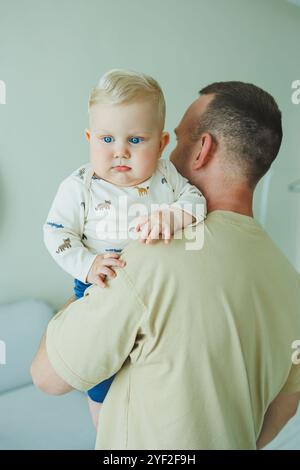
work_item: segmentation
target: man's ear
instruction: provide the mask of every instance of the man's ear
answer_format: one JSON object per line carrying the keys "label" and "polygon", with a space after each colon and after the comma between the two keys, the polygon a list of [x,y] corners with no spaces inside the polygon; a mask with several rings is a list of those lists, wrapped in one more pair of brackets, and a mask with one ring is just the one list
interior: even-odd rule
{"label": "man's ear", "polygon": [[213,148],[214,144],[211,134],[207,133],[203,133],[195,146],[195,155],[193,161],[193,170],[197,170],[204,166],[209,162]]}
{"label": "man's ear", "polygon": [[170,134],[167,132],[162,132],[161,138],[160,141],[159,157],[161,156],[165,148],[169,143],[170,139]]}
{"label": "man's ear", "polygon": [[89,129],[85,129],[84,133],[85,131],[85,136],[87,141],[90,141],[90,130]]}

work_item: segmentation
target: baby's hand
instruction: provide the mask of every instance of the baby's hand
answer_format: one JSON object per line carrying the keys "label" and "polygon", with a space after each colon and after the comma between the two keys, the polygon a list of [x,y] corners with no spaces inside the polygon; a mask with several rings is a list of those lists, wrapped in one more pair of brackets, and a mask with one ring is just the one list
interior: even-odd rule
{"label": "baby's hand", "polygon": [[181,229],[194,222],[195,218],[190,214],[176,207],[153,212],[150,216],[145,216],[138,219],[135,231],[137,232],[141,232],[140,237],[140,243],[152,244],[162,238],[166,244],[169,243],[172,237],[177,230]]}
{"label": "baby's hand", "polygon": [[89,271],[87,278],[87,283],[95,284],[101,287],[107,287],[105,282],[107,276],[112,279],[116,277],[116,272],[110,267],[114,266],[123,267],[126,265],[125,261],[119,259],[120,255],[116,253],[111,253],[103,255],[98,255],[95,259]]}

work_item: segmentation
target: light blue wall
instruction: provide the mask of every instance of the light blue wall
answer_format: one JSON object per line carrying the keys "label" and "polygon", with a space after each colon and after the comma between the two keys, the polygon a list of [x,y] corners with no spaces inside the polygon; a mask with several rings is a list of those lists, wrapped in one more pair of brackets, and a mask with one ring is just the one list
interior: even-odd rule
{"label": "light blue wall", "polygon": [[[300,51],[299,47],[300,9],[281,0],[105,0],[0,0],[0,80],[5,81],[7,89],[7,103],[0,106],[0,210],[1,302],[31,297],[44,298],[56,307],[66,300],[71,292],[72,279],[57,267],[44,248],[42,238],[42,226],[59,182],[73,170],[88,159],[88,149],[82,132],[87,123],[87,100],[90,89],[104,72],[113,67],[130,68],[151,74],[160,82],[165,92],[167,103],[167,128],[170,132],[177,124],[187,106],[195,99],[200,88],[213,81],[236,79],[255,83],[267,89],[276,97],[284,114],[285,140],[276,167],[278,172],[288,167],[299,174],[299,127],[300,107],[291,104],[291,82],[299,77]],[[281,206],[267,221],[270,227],[280,227],[272,233],[292,259],[294,248],[283,239],[289,230],[283,225],[285,207],[278,195]],[[169,149],[175,144],[173,139]]]}

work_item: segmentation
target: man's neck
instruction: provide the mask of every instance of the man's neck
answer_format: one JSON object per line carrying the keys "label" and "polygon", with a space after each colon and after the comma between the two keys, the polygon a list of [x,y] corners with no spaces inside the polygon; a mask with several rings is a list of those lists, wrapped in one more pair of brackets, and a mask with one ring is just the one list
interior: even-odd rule
{"label": "man's neck", "polygon": [[223,189],[219,189],[214,188],[210,189],[207,188],[207,191],[203,190],[205,196],[207,200],[207,209],[208,213],[217,210],[229,211],[234,212],[251,217],[253,217],[253,191],[244,187],[237,187],[235,188]]}

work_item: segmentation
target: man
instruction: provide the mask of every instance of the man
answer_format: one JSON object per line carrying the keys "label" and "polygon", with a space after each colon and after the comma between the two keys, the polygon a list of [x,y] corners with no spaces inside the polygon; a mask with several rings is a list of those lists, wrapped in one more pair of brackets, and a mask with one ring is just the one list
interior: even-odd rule
{"label": "man", "polygon": [[207,200],[209,214],[205,223],[203,249],[195,251],[185,250],[186,240],[175,240],[167,247],[162,243],[149,246],[131,243],[122,256],[126,263],[106,290],[91,286],[82,300],[74,303],[53,318],[32,366],[33,381],[41,389],[50,394],[66,393],[72,389],[86,390],[119,371],[103,404],[96,449],[255,449],[267,444],[296,412],[300,396],[300,367],[292,362],[292,343],[300,338],[300,277],[253,218],[252,209],[253,191],[260,178],[266,173],[279,150],[282,136],[281,114],[272,96],[253,85],[237,82],[214,83],[200,91],[199,98],[189,107],[176,131],[178,143],[170,158],[179,171],[203,192]]}

